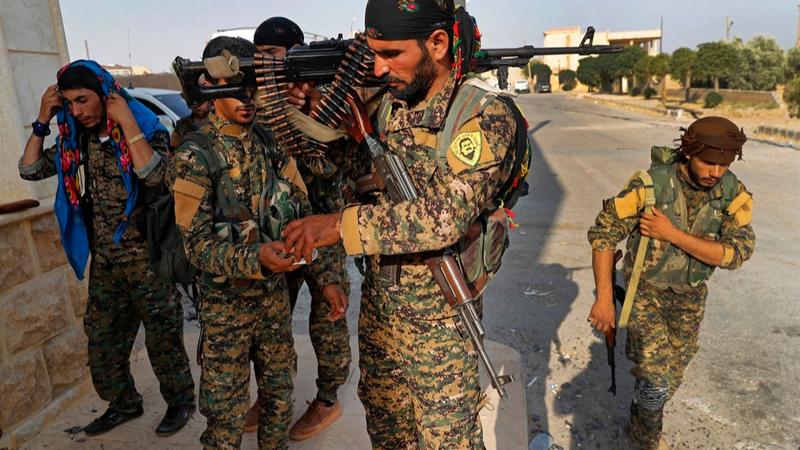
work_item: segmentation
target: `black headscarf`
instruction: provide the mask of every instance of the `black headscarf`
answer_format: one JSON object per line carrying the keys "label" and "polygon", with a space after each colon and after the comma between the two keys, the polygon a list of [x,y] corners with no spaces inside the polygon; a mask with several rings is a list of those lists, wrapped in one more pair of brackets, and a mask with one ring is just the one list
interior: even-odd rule
{"label": "black headscarf", "polygon": [[273,17],[266,20],[259,25],[255,32],[253,41],[256,46],[269,45],[282,47],[289,49],[296,45],[304,43],[304,36],[302,31],[298,25],[289,19],[282,17]]}
{"label": "black headscarf", "polygon": [[451,30],[454,20],[454,11],[453,0],[369,0],[366,7],[365,18],[365,27],[367,36],[375,39],[386,40],[403,40],[421,38],[425,38],[437,29]]}

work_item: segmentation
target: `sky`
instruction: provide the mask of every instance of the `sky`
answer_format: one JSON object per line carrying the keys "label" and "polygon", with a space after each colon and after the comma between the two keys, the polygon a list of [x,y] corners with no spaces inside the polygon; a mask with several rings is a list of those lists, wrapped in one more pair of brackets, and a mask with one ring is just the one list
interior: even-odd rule
{"label": "sky", "polygon": [[[128,65],[130,44],[130,59],[133,65],[145,66],[154,72],[167,72],[176,55],[198,60],[205,43],[216,30],[229,28],[255,27],[264,19],[274,16],[286,16],[298,23],[304,31],[332,37],[363,29],[365,0],[193,0],[139,0],[135,1],[61,0],[60,4],[71,59],[86,58],[84,39],[88,44],[90,57],[104,64]],[[476,19],[483,35],[483,47],[490,48],[542,44],[544,31],[551,28],[592,25],[599,31],[626,31],[659,28],[662,15],[664,35],[663,50],[670,53],[681,46],[693,48],[699,43],[718,40],[724,37],[726,16],[732,21],[731,36],[747,40],[757,35],[773,36],[784,49],[794,46],[797,37],[799,6],[796,0],[627,0],[469,0],[467,8]]]}

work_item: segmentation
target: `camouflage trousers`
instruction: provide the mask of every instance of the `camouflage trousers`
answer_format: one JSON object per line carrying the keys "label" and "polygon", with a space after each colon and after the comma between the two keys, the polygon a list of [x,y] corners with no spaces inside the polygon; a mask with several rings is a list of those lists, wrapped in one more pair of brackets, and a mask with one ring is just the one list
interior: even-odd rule
{"label": "camouflage trousers", "polygon": [[[350,340],[349,332],[345,317],[332,323],[327,318],[331,308],[323,296],[321,287],[310,277],[304,277],[300,270],[287,275],[290,303],[293,312],[300,289],[304,281],[308,284],[311,295],[311,303],[309,319],[309,331],[310,337],[318,363],[318,375],[316,381],[318,392],[315,399],[333,402],[337,400],[337,390],[347,381],[351,361]],[[349,298],[350,288],[348,275],[343,263],[342,286],[345,293]]]}
{"label": "camouflage trousers", "polygon": [[89,298],[83,327],[88,338],[88,360],[93,384],[100,398],[109,402],[112,408],[127,412],[137,409],[142,404],[142,396],[137,392],[130,370],[130,355],[140,324],[144,325],[146,350],[153,370],[159,382],[160,392],[169,406],[190,405],[194,404],[194,384],[189,368],[189,362],[182,338],[183,320],[181,302],[170,295],[172,287],[164,280],[158,277],[150,270],[146,260],[111,266],[92,263],[90,269]]}
{"label": "camouflage trousers", "polygon": [[258,388],[260,411],[258,430],[258,445],[260,449],[286,449],[292,412],[292,378],[296,370],[296,361],[291,330],[291,316],[284,277],[282,276],[268,281],[256,281],[246,288],[216,285],[212,282],[201,282],[200,317],[202,327],[201,342],[202,361],[199,402],[200,411],[207,419],[207,427],[200,439],[206,449],[239,449],[250,398],[249,392],[250,364],[252,359]]}
{"label": "camouflage trousers", "polygon": [[707,287],[703,285],[690,293],[678,294],[672,291],[661,291],[644,282],[640,282],[631,312],[626,349],[627,357],[637,365],[631,370],[637,381],[631,408],[631,437],[636,445],[643,450],[657,448],[662,429],[664,404],[672,397],[682,382],[684,371],[699,349],[698,338],[700,325],[704,316]]}
{"label": "camouflage trousers", "polygon": [[461,337],[452,318],[427,319],[397,312],[387,314],[376,301],[378,293],[366,291],[366,295],[362,297],[359,321],[359,354],[361,375],[358,388],[359,396],[366,410],[367,428],[374,449],[483,449],[482,432],[478,415],[481,393],[478,376],[478,362],[473,346]]}

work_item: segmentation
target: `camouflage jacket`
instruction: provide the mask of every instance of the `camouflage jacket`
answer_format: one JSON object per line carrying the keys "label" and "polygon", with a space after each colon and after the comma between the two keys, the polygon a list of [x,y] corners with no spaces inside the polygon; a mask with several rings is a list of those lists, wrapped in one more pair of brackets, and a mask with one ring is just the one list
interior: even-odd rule
{"label": "camouflage jacket", "polygon": [[[619,242],[638,233],[639,217],[644,207],[644,189],[642,181],[634,177],[616,197],[605,200],[602,209],[595,220],[595,224],[588,229],[588,239],[594,251],[614,250]],[[732,270],[738,268],[752,256],[755,244],[755,235],[751,226],[752,214],[752,197],[741,182],[737,180],[736,196],[723,213],[722,221],[718,240],[724,247],[723,259],[719,267]],[[687,223],[692,224],[702,208],[710,202],[715,193],[715,189],[705,190],[697,188],[683,172],[679,170],[680,189],[686,199]],[[629,249],[625,258],[625,274],[628,279],[632,271],[635,249]],[[642,279],[647,281],[644,273]]]}
{"label": "camouflage jacket", "polygon": [[198,123],[191,114],[182,118],[176,123],[170,138],[170,144],[171,148],[175,149],[179,147],[184,137],[191,132],[197,131],[204,125],[208,123],[208,119],[206,118]]}
{"label": "camouflage jacket", "polygon": [[[394,203],[384,194],[379,195],[375,204],[350,206],[343,211],[341,231],[346,252],[350,255],[369,255],[372,272],[387,255],[398,255],[401,266],[398,283],[392,283],[403,292],[399,294],[408,313],[429,316],[451,315],[427,267],[422,263],[424,252],[444,249],[456,243],[466,232],[469,226],[490,203],[499,188],[509,175],[513,164],[514,153],[512,149],[516,128],[513,113],[500,101],[490,97],[481,114],[465,122],[448,151],[446,164],[438,160],[436,148],[437,132],[443,129],[448,107],[458,88],[457,80],[450,78],[442,90],[410,110],[405,102],[392,98],[392,107],[383,138],[389,149],[403,160],[420,196],[416,200]],[[459,158],[456,143],[466,138],[471,141],[477,153],[472,159]]]}
{"label": "camouflage jacket", "polygon": [[[253,279],[260,280],[275,276],[260,265],[258,252],[262,241],[258,230],[242,236],[234,242],[219,236],[214,228],[215,196],[213,183],[204,165],[193,150],[198,144],[187,142],[176,151],[174,162],[174,172],[168,179],[174,179],[172,186],[175,196],[176,222],[181,230],[187,255],[192,263],[205,273],[235,279]],[[285,157],[278,161],[265,157],[265,152],[258,141],[254,140],[252,128],[225,122],[212,113],[210,122],[200,130],[213,140],[221,142],[222,156],[230,167],[229,175],[240,204],[246,207],[252,218],[258,218],[258,204],[260,195],[266,187],[268,170],[266,164],[272,164],[280,176],[292,183],[292,197],[300,206],[300,216],[312,214],[305,192],[305,187],[297,171],[295,160]],[[337,267],[337,247],[321,248],[319,259],[303,268],[323,286],[342,282]],[[252,230],[252,226],[242,223],[240,228]]]}
{"label": "camouflage jacket", "polygon": [[[110,140],[101,141],[96,134],[87,133],[79,137],[82,150],[82,162],[87,178],[84,195],[89,194],[92,199],[91,221],[87,221],[92,252],[93,263],[108,265],[147,260],[148,255],[146,239],[140,232],[146,208],[144,191],[139,193],[139,203],[132,214],[131,223],[141,226],[129,226],[118,245],[114,244],[113,237],[125,209],[128,194],[122,180]],[[156,132],[149,143],[155,153],[150,161],[140,169],[135,169],[141,188],[153,188],[158,192],[163,185],[165,174],[167,170],[169,150],[168,136],[166,132]],[[39,180],[56,175],[55,157],[56,149],[55,145],[43,151],[42,158],[30,166],[19,166],[20,176],[27,180]]]}

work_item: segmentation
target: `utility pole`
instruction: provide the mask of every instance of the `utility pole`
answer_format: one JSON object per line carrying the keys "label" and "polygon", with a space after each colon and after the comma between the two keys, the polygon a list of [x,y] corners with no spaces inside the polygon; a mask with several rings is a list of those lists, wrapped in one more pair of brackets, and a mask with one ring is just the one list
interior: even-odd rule
{"label": "utility pole", "polygon": [[733,21],[730,20],[729,16],[726,15],[725,20],[725,27],[726,29],[725,34],[725,38],[726,42],[730,42],[730,32],[731,28],[733,25]]}
{"label": "utility pole", "polygon": [[90,56],[89,51],[88,42],[85,38],[84,40],[86,57],[87,60],[91,59]]}
{"label": "utility pole", "polygon": [[129,67],[129,72],[132,77],[133,75],[132,62],[131,47],[130,32],[130,28],[129,26],[127,30],[128,32],[128,47]]}
{"label": "utility pole", "polygon": [[659,45],[658,52],[659,54],[663,53],[663,25],[664,21],[663,20],[663,15],[664,14],[660,15],[660,30]]}

